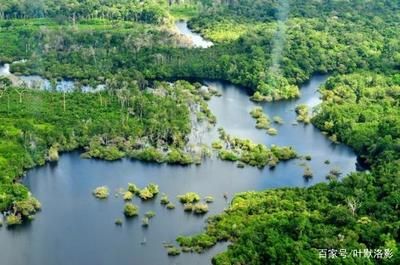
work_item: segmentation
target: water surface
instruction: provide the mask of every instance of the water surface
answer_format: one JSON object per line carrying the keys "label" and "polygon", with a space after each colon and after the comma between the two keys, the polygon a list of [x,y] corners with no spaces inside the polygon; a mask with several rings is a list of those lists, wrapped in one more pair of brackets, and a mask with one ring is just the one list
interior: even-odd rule
{"label": "water surface", "polygon": [[194,47],[201,48],[208,48],[214,45],[213,44],[211,41],[206,40],[199,34],[195,33],[189,29],[186,21],[179,21],[175,23],[177,31],[181,34],[191,39],[194,46]]}
{"label": "water surface", "polygon": [[75,90],[79,90],[83,92],[96,92],[105,89],[105,85],[98,85],[94,88],[88,85],[80,85],[76,82],[72,80],[63,79],[55,81],[54,85],[49,80],[38,75],[16,75],[10,72],[10,64],[0,65],[0,76],[8,77],[16,85],[22,85],[32,89],[50,90],[54,91],[65,92],[71,92]]}

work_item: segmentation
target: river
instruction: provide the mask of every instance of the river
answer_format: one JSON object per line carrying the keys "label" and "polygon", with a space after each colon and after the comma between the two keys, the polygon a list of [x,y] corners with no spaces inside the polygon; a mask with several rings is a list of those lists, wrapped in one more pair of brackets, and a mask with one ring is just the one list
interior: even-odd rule
{"label": "river", "polygon": [[[249,138],[260,143],[292,146],[301,154],[312,156],[312,160],[308,162],[314,173],[314,177],[308,182],[303,179],[303,168],[298,164],[304,161],[297,160],[281,163],[273,170],[248,167],[239,170],[234,163],[221,161],[217,159],[208,159],[200,166],[179,166],[161,165],[125,159],[114,162],[81,159],[77,151],[61,155],[59,162],[30,170],[23,181],[40,201],[44,207],[33,222],[14,229],[0,228],[0,264],[11,265],[107,265],[111,264],[126,265],[131,264],[160,265],[164,264],[201,265],[210,264],[212,256],[224,250],[227,244],[220,244],[203,254],[182,254],[177,257],[168,257],[162,242],[173,242],[178,235],[188,235],[202,231],[208,216],[219,213],[228,206],[229,201],[235,193],[252,190],[261,190],[278,187],[302,187],[325,181],[325,177],[331,168],[338,167],[345,174],[356,170],[356,156],[351,149],[341,144],[334,145],[312,125],[291,125],[296,117],[294,109],[297,104],[305,103],[312,107],[319,103],[318,87],[326,80],[326,76],[314,76],[309,83],[301,86],[302,97],[293,101],[257,104],[251,102],[245,89],[233,85],[215,81],[205,81],[205,83],[221,92],[222,96],[212,98],[209,103],[210,108],[217,118],[217,126],[203,136],[205,143],[216,137],[216,128],[222,127],[232,135]],[[141,187],[153,182],[159,185],[161,191],[167,194],[173,203],[177,206],[175,210],[168,210],[160,205],[159,199],[143,203],[135,197],[134,203],[139,205],[141,217],[147,210],[154,210],[156,214],[148,228],[141,227],[141,218],[125,220],[122,212],[124,203],[121,197],[110,196],[107,200],[102,201],[96,200],[90,193],[97,186],[107,185],[113,194],[121,187],[126,188],[129,181]],[[213,195],[216,201],[210,205],[210,211],[207,215],[200,217],[185,213],[175,196],[192,190],[202,196]],[[276,126],[279,132],[277,136],[269,136],[262,130],[257,130],[249,112],[256,105],[262,106],[267,114],[271,117],[278,115],[286,122],[282,125]],[[114,224],[115,218],[122,218],[124,222],[121,228]],[[323,162],[328,159],[332,162],[329,166]],[[227,193],[229,198],[225,200],[222,193]],[[140,244],[145,238],[146,244]]]}
{"label": "river", "polygon": [[[8,77],[12,81],[14,85],[23,85],[29,88],[34,89],[53,90],[61,92],[69,92],[74,91],[77,87],[77,83],[72,80],[65,80],[67,79],[58,80],[53,84],[47,79],[37,75],[15,75],[10,72],[10,68],[11,68],[10,64],[0,65],[0,76]],[[88,85],[81,85],[79,89],[83,92],[96,92],[105,89],[105,85],[98,85],[94,88]],[[18,63],[17,61],[13,63]]]}

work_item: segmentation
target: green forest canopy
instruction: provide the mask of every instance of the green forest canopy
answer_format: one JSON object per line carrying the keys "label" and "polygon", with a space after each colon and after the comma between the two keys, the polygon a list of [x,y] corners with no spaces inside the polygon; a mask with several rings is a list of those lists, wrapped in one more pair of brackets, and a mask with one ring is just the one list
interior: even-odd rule
{"label": "green forest canopy", "polygon": [[[239,194],[233,201],[230,208],[219,216],[211,218],[204,233],[193,237],[179,237],[178,242],[186,249],[201,251],[221,240],[229,240],[233,242],[227,251],[213,258],[214,264],[341,264],[343,260],[329,261],[318,259],[318,248],[350,249],[379,248],[392,249],[394,257],[390,260],[345,259],[346,264],[399,264],[400,195],[399,191],[400,117],[399,109],[400,63],[400,0],[319,1],[309,0],[173,1],[134,1],[122,0],[106,1],[94,0],[80,1],[68,0],[48,1],[0,0],[0,62],[10,62],[23,59],[27,62],[12,65],[12,70],[17,73],[42,75],[51,78],[73,78],[85,83],[120,84],[114,74],[121,72],[126,73],[130,81],[135,80],[137,98],[143,100],[160,115],[167,115],[164,104],[176,104],[176,98],[166,102],[144,95],[140,90],[146,87],[147,81],[155,79],[202,78],[221,79],[250,88],[262,99],[271,100],[289,99],[298,96],[297,86],[310,78],[314,73],[333,73],[322,91],[324,102],[311,122],[329,135],[353,147],[371,168],[368,172],[354,173],[340,181],[334,180],[305,189],[280,189]],[[80,113],[82,105],[99,104],[98,95],[68,94],[69,107],[76,105],[76,111],[59,112],[63,94],[26,91],[24,96],[42,100],[51,108],[27,114],[18,104],[29,104],[28,100],[19,103],[19,93],[12,91],[10,104],[16,111],[10,115],[6,97],[2,97],[0,141],[0,168],[3,175],[0,196],[1,206],[6,209],[14,200],[26,200],[30,197],[26,189],[12,180],[22,173],[22,169],[44,161],[44,156],[54,143],[65,143],[60,150],[83,146],[99,147],[98,136],[106,131],[113,134],[137,132],[141,135],[157,133],[178,137],[166,137],[171,145],[183,146],[182,136],[159,127],[144,116],[142,122],[131,120],[124,126],[120,125],[119,99],[103,95],[110,102],[96,113]],[[188,49],[170,28],[173,18],[190,17],[189,25],[217,44],[208,49]],[[61,132],[57,128],[67,128],[66,122],[76,121],[74,115],[93,115],[92,121],[100,125],[88,128],[78,123],[73,125],[80,134],[76,136],[69,131]],[[119,157],[121,150],[106,147],[103,155]],[[32,135],[39,151],[27,154],[26,147],[31,144]],[[186,132],[190,129],[184,121],[175,120],[177,128]],[[159,156],[150,149],[142,158],[153,158]],[[66,121],[54,119],[61,112]],[[50,109],[56,110],[47,116],[42,116]],[[12,161],[20,164],[9,167]],[[111,130],[114,124],[118,130]]]}

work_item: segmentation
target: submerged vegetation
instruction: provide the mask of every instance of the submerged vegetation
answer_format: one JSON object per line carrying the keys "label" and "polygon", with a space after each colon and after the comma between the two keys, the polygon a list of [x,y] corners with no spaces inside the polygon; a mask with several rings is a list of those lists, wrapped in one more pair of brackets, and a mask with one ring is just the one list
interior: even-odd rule
{"label": "submerged vegetation", "polygon": [[[256,118],[256,128],[259,129],[266,129],[267,134],[272,135],[276,135],[278,134],[278,130],[270,126],[271,121],[267,114],[265,114],[262,108],[263,107],[255,107],[251,110],[250,114],[255,120]],[[279,117],[274,117],[273,121],[278,124],[282,124],[283,122],[281,118]]]}
{"label": "submerged vegetation", "polygon": [[270,121],[269,117],[265,114],[262,108],[263,107],[254,107],[251,111],[250,113],[253,118],[256,119],[256,128],[261,129],[268,129],[270,126]]}
{"label": "submerged vegetation", "polygon": [[109,191],[108,187],[104,186],[100,186],[102,187],[98,187],[94,189],[93,194],[96,198],[101,199],[105,199],[109,197]]}
{"label": "submerged vegetation", "polygon": [[170,204],[169,202],[166,206],[166,208],[170,210],[175,209],[175,205],[174,204],[170,202]]}
{"label": "submerged vegetation", "polygon": [[115,225],[120,226],[124,225],[123,224],[123,223],[122,219],[118,218],[115,220]]}
{"label": "submerged vegetation", "polygon": [[171,244],[165,244],[164,246],[167,251],[168,255],[171,256],[177,256],[181,254],[181,250],[173,245]]}

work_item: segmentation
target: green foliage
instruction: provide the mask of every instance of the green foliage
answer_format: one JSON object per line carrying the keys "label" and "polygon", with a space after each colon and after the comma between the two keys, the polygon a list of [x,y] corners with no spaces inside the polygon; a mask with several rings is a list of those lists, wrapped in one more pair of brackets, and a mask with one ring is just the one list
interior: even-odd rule
{"label": "green foliage", "polygon": [[100,186],[102,187],[98,187],[93,190],[93,192],[92,192],[95,197],[99,199],[104,199],[108,198],[109,194],[109,190],[108,187],[104,186]]}
{"label": "green foliage", "polygon": [[400,113],[398,106],[399,102],[398,94],[400,90],[399,86],[393,83],[392,76],[387,76],[366,72],[362,72],[349,75],[339,76],[330,78],[321,92],[323,96],[324,101],[317,115],[313,119],[313,123],[330,136],[336,140],[343,142],[353,147],[361,156],[363,160],[370,164],[375,164],[377,159],[382,163],[389,161],[395,161],[397,158],[398,148]]}
{"label": "green foliage", "polygon": [[163,194],[160,200],[160,203],[163,205],[167,205],[171,202],[170,201],[167,195],[165,194]]}
{"label": "green foliage", "polygon": [[277,135],[278,134],[278,130],[275,128],[271,128],[273,127],[267,129],[267,134],[271,135],[272,136]]}
{"label": "green foliage", "polygon": [[297,116],[297,120],[298,122],[302,122],[306,124],[308,124],[310,123],[309,110],[307,105],[303,104],[296,106],[296,109],[295,109]]}
{"label": "green foliage", "polygon": [[21,215],[20,215],[11,214],[6,216],[6,222],[8,227],[10,227],[22,224],[22,220]]}
{"label": "green foliage", "polygon": [[310,167],[306,167],[304,170],[303,177],[308,180],[309,178],[310,180],[313,176],[313,173]]}
{"label": "green foliage", "polygon": [[125,193],[124,191],[123,198],[125,201],[129,201],[133,199],[134,195],[135,194],[129,191],[126,191]]}
{"label": "green foliage", "polygon": [[274,116],[273,119],[274,123],[279,124],[280,125],[284,123],[283,119],[282,118],[278,116]]}
{"label": "green foliage", "polygon": [[165,247],[169,256],[177,256],[181,254],[181,250],[178,248],[174,246],[167,246]]}
{"label": "green foliage", "polygon": [[166,9],[166,1],[152,0],[142,1],[127,1],[123,0],[103,1],[98,0],[82,1],[77,1],[63,0],[59,1],[45,0],[40,1],[14,0],[1,0],[0,3],[1,8],[0,19],[23,18],[41,18],[45,17],[52,18],[61,23],[68,23],[73,24],[78,20],[90,17],[98,18],[105,17],[109,19],[122,20],[129,20],[140,21],[148,23],[161,23],[168,15]]}
{"label": "green foliage", "polygon": [[178,164],[185,165],[192,164],[193,162],[193,158],[188,154],[187,154],[181,150],[177,149],[172,149],[167,155],[165,159],[166,162],[170,164]]}
{"label": "green foliage", "polygon": [[145,217],[147,217],[149,219],[153,218],[156,214],[154,211],[149,211],[145,213]]}
{"label": "green foliage", "polygon": [[187,212],[192,212],[193,210],[193,204],[191,203],[185,203],[183,206],[184,211]]}
{"label": "green foliage", "polygon": [[262,108],[263,107],[254,107],[251,111],[250,113],[253,118],[256,119],[256,128],[261,129],[269,129],[270,125],[270,120],[268,116],[268,115],[265,114]]}
{"label": "green foliage", "polygon": [[122,226],[123,222],[122,219],[118,218],[115,220],[115,225],[120,226]]}
{"label": "green foliage", "polygon": [[142,220],[142,226],[144,227],[148,227],[149,225],[149,218],[147,217],[143,217]]}
{"label": "green foliage", "polygon": [[224,160],[233,161],[239,161],[245,164],[262,168],[267,165],[273,167],[281,160],[287,160],[292,159],[297,157],[296,152],[290,147],[280,147],[273,145],[269,148],[262,144],[254,144],[251,140],[245,139],[233,138],[223,132],[220,132],[220,138],[226,142],[227,148],[222,149],[218,152],[220,159]]}
{"label": "green foliage", "polygon": [[159,193],[159,189],[158,185],[151,183],[150,184],[146,186],[146,187],[139,191],[138,196],[143,200],[147,200],[152,199]]}
{"label": "green foliage", "polygon": [[128,183],[128,191],[132,193],[133,194],[138,194],[138,193],[140,190],[136,185],[132,183]]}
{"label": "green foliage", "polygon": [[200,214],[198,215],[204,214],[208,212],[208,204],[204,203],[197,203],[193,205],[192,210],[195,214]]}
{"label": "green foliage", "polygon": [[35,198],[31,196],[27,199],[15,202],[13,206],[13,210],[15,214],[20,214],[22,219],[27,219],[41,209],[41,205],[39,201]]}
{"label": "green foliage", "polygon": [[211,196],[206,196],[204,199],[204,200],[206,203],[210,203],[214,202],[214,198]]}
{"label": "green foliage", "polygon": [[178,198],[181,203],[194,203],[200,201],[200,197],[197,193],[193,192],[188,192],[182,195],[178,195]]}
{"label": "green foliage", "polygon": [[166,206],[166,208],[170,210],[175,209],[175,205],[174,204],[170,202],[170,204],[169,202]]}
{"label": "green foliage", "polygon": [[223,142],[219,140],[215,140],[217,141],[212,142],[212,148],[217,149],[222,149],[223,147]]}
{"label": "green foliage", "polygon": [[132,217],[134,217],[138,215],[139,207],[131,203],[126,203],[124,207],[124,215],[129,218]]}

